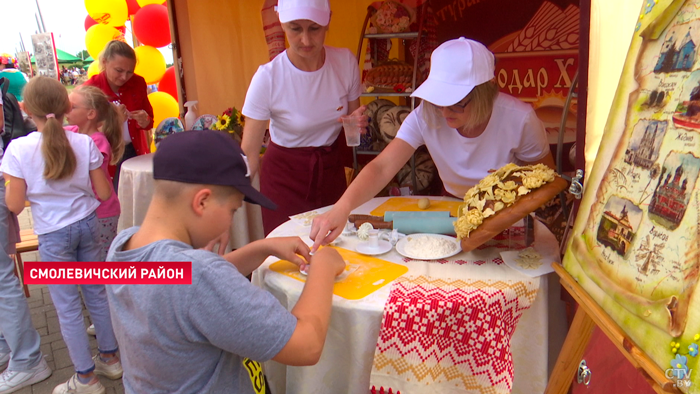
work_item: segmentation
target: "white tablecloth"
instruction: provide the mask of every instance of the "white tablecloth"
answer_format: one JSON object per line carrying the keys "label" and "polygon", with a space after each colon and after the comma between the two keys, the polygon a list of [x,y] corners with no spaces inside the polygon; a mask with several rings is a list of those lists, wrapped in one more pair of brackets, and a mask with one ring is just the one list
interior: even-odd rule
{"label": "white tablecloth", "polygon": [[[118,231],[134,226],[140,225],[143,221],[152,197],[154,185],[153,172],[153,153],[129,159],[122,164],[119,181],[118,194],[121,206],[121,213],[118,225]],[[239,248],[250,242],[264,238],[260,206],[244,202],[242,207],[235,213],[231,228],[231,236],[229,246],[233,248]]]}
{"label": "white tablecloth", "polygon": [[[265,363],[265,369],[273,394],[296,394],[331,393],[368,394],[373,359],[382,319],[384,306],[392,286],[388,284],[361,300],[348,300],[334,295],[331,321],[321,359],[317,365],[308,367],[288,367],[272,361]],[[550,348],[548,294],[548,282],[554,277],[541,277],[540,290],[532,306],[524,312],[511,341],[515,374],[512,393],[523,394],[542,393],[546,385],[549,368],[548,363]],[[513,280],[528,280],[530,278],[504,265],[448,265],[413,261],[406,263],[396,251],[376,257],[410,267],[407,275],[422,275],[431,276],[431,272],[443,275],[449,270],[448,274],[455,278]],[[267,259],[253,275],[253,283],[271,292],[289,311],[297,303],[304,283],[270,270],[268,266],[278,260],[272,257]],[[269,237],[297,235],[310,243],[308,233],[310,228],[288,221],[271,233]],[[460,254],[454,257],[469,260],[496,253],[495,248]],[[376,198],[357,209],[352,213],[367,214],[386,200],[386,198]],[[353,251],[357,241],[356,237],[347,237],[339,246]],[[565,325],[557,324],[557,330],[564,330],[558,336],[565,335]],[[559,349],[553,349],[554,358]]]}

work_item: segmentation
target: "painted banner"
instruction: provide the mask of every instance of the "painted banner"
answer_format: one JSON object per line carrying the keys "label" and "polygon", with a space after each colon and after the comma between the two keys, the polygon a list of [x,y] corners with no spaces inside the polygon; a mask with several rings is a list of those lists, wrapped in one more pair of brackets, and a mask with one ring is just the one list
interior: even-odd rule
{"label": "painted banner", "polygon": [[[437,0],[432,3],[438,23],[438,39],[442,41],[463,36],[485,43],[496,56],[496,76],[500,90],[531,104],[544,124],[551,144],[557,144],[565,102],[578,67],[579,27],[580,14],[577,1],[563,0],[527,1],[495,0]],[[571,145],[576,139],[576,101],[574,98],[567,113],[564,135],[564,142]],[[499,23],[494,24],[491,15],[499,15]]]}
{"label": "painted banner", "polygon": [[36,64],[37,74],[57,79],[60,79],[59,75],[57,58],[53,33],[40,33],[31,36]]}
{"label": "painted banner", "polygon": [[16,58],[18,62],[18,69],[23,72],[30,77],[30,78],[34,76],[34,72],[31,65],[31,61],[29,52],[24,51],[16,52]]}

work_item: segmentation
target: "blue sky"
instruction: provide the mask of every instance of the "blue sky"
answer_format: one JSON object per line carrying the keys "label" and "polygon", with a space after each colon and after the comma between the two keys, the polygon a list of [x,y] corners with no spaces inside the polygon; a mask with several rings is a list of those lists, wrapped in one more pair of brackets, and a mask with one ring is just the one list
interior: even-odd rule
{"label": "blue sky", "polygon": [[[84,41],[85,36],[84,21],[87,14],[83,0],[38,0],[42,13],[46,32],[54,32],[54,38],[57,48],[74,55],[86,47]],[[38,29],[35,14],[37,14],[37,0],[0,0],[0,9],[3,15],[2,22],[2,29],[0,33],[0,54],[5,52],[13,54],[20,49],[20,32],[23,39],[25,48],[32,53],[31,35],[37,33]],[[172,63],[172,52],[168,47],[160,48],[168,64]],[[127,22],[127,42],[131,43],[130,27]]]}

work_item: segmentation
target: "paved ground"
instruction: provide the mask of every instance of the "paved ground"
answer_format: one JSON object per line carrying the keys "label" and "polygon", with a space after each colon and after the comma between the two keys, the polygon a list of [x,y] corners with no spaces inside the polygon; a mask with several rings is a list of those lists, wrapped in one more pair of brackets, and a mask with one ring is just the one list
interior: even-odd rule
{"label": "paved ground", "polygon": [[[60,331],[57,315],[46,286],[29,285],[30,297],[28,301],[34,326],[41,336],[41,350],[53,372],[52,376],[44,381],[25,388],[16,392],[18,394],[51,394],[54,387],[70,378],[74,373],[74,369]],[[103,377],[99,377],[102,383],[106,388],[106,394],[112,394],[125,393],[121,380],[113,381]],[[30,209],[26,208],[19,218],[21,230],[31,228],[33,224]],[[38,252],[21,254],[24,261],[39,261]],[[93,354],[97,354],[97,344],[94,337],[90,337],[90,343]],[[86,327],[90,324],[88,314],[84,307],[83,313],[85,317]]]}

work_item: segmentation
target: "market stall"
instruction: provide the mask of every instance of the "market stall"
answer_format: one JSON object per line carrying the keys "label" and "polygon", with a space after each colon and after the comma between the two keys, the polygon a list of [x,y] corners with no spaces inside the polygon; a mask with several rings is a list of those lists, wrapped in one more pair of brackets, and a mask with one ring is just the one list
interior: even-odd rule
{"label": "market stall", "polygon": [[[614,86],[608,81],[617,79],[615,70],[621,66],[623,54],[620,48],[627,48],[627,39],[605,40],[601,38],[613,25],[622,24],[612,15],[632,15],[635,20],[639,6],[635,1],[611,4],[600,2],[555,1],[521,5],[520,11],[507,13],[507,22],[498,23],[500,31],[485,31],[493,24],[491,19],[481,18],[482,25],[474,26],[464,23],[463,18],[479,19],[480,12],[500,6],[480,2],[434,1],[432,5],[443,27],[452,29],[438,34],[440,40],[451,38],[450,34],[474,36],[488,42],[493,52],[504,52],[499,58],[499,85],[503,91],[513,93],[541,110],[537,112],[552,130],[552,141],[556,141],[562,114],[567,144],[578,143],[577,168],[583,168],[583,133],[593,136],[585,142],[587,155],[593,155],[597,148],[596,135],[600,135],[607,108],[603,103],[614,95]],[[218,114],[227,107],[243,103],[248,84],[258,66],[269,61],[268,47],[263,33],[267,27],[261,23],[261,4],[254,2],[240,2],[232,5],[222,1],[195,2],[184,0],[170,0],[171,15],[176,21],[173,38],[178,40],[178,50],[184,75],[179,81],[181,106],[186,100],[198,100],[200,113]],[[574,45],[537,57],[509,47],[519,37],[542,15],[537,13],[548,2],[545,13],[565,15],[570,26],[574,26],[578,38],[572,42],[569,34],[563,40]],[[370,0],[349,2],[332,2],[333,17],[326,44],[355,49]],[[563,324],[550,331],[549,355],[543,362],[551,366],[567,328]],[[576,87],[572,84],[577,70],[579,74],[579,102],[564,110],[566,95]],[[561,313],[561,304],[556,299],[545,308],[549,317]],[[284,285],[276,289],[265,280],[257,279],[260,285],[278,293]],[[582,41],[578,42],[579,19],[587,22],[580,28]],[[596,99],[589,107],[584,91]],[[260,277],[269,278],[277,276],[264,270]],[[586,129],[586,114],[594,125]],[[458,31],[467,24],[475,31]],[[218,62],[205,61],[217,53]],[[514,14],[519,14],[520,22],[514,22]],[[518,391],[517,377],[512,390]],[[281,300],[289,295],[278,294]],[[632,29],[621,29],[626,34]],[[283,282],[289,278],[278,277]],[[202,28],[213,25],[218,28]],[[585,48],[579,52],[579,45]]]}

